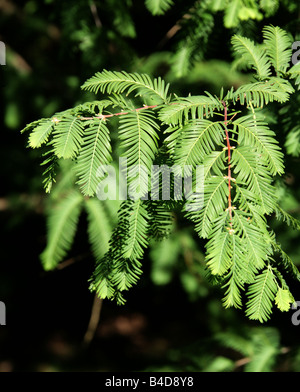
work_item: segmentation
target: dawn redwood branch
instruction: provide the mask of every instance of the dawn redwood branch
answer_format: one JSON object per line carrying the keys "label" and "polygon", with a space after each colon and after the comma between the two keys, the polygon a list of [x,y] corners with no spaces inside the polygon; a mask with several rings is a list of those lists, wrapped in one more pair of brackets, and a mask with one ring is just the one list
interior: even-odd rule
{"label": "dawn redwood branch", "polygon": [[231,179],[232,181],[231,172],[231,148],[229,135],[227,127],[228,121],[228,116],[226,103],[223,100],[222,102],[224,109],[224,122],[226,139],[228,155],[228,172],[227,176],[228,180],[228,207],[230,222],[230,233],[232,233],[232,212],[233,206],[232,208],[231,185]]}
{"label": "dawn redwood branch", "polygon": [[[116,116],[119,116],[128,114],[130,112],[118,112],[120,113],[115,113],[111,114],[103,115],[102,114],[97,116],[89,117],[82,117],[79,119],[84,120],[101,119],[104,119]],[[158,106],[159,105],[153,105],[149,106],[147,105],[143,105],[145,106],[139,108],[133,109],[137,112],[142,110],[154,108]]]}

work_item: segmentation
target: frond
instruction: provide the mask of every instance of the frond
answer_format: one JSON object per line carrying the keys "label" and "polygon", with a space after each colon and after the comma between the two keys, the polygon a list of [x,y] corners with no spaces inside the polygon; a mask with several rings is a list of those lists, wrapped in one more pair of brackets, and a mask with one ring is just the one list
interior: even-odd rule
{"label": "frond", "polygon": [[148,213],[142,201],[139,200],[132,204],[132,209],[130,210],[130,214],[128,218],[128,224],[129,228],[127,233],[128,239],[124,248],[123,253],[123,258],[134,259],[140,259],[143,254],[143,250],[147,243],[147,234],[148,222],[149,218]]}
{"label": "frond", "polygon": [[217,176],[209,177],[205,184],[204,189],[204,203],[203,208],[199,211],[186,212],[186,217],[192,221],[195,225],[195,229],[201,238],[206,238],[210,236],[211,231],[215,224],[214,222],[220,214],[224,213],[227,206],[228,200],[228,186],[226,177]]}
{"label": "frond", "polygon": [[109,217],[105,208],[105,204],[96,198],[89,198],[84,201],[84,206],[87,213],[88,225],[88,235],[94,257],[95,257],[96,261],[100,260],[108,250],[110,240],[113,228],[113,225]]}
{"label": "frond", "polygon": [[[233,204],[234,206],[238,205],[240,210],[244,211],[253,215],[253,208],[256,208],[255,209],[259,215],[260,216],[265,213],[265,210],[263,206],[262,208],[262,202],[258,195],[255,193],[247,189],[243,183],[240,184],[237,180],[234,184],[235,191],[235,195],[233,200]],[[259,183],[260,185],[260,180]]]}
{"label": "frond", "polygon": [[143,111],[135,111],[129,112],[121,117],[119,129],[120,147],[123,151],[122,155],[126,160],[129,177],[128,179],[129,189],[129,193],[133,195],[136,194],[143,196],[148,192],[148,175],[151,171],[151,166],[158,151],[158,134],[159,128],[156,122],[155,122],[153,113],[144,109]]}
{"label": "frond", "polygon": [[252,331],[252,336],[249,338],[252,340],[253,352],[251,356],[251,361],[245,365],[245,372],[250,372],[254,373],[261,372],[271,372],[274,367],[277,357],[280,353],[280,337],[277,329],[271,328],[257,328]]}
{"label": "frond", "polygon": [[291,155],[294,157],[299,157],[300,155],[300,129],[297,123],[296,126],[289,130],[288,134],[287,134],[284,146],[286,148],[287,154]]}
{"label": "frond", "polygon": [[80,115],[78,114],[84,115],[88,114],[97,116],[98,115],[102,114],[103,110],[104,109],[112,105],[112,102],[108,99],[103,99],[101,100],[97,100],[86,102],[83,103],[76,106],[72,109],[70,110],[70,114],[75,115]]}
{"label": "frond", "polygon": [[222,122],[215,122],[204,119],[198,119],[190,122],[184,126],[182,128],[177,138],[174,157],[174,163],[182,168],[189,165],[194,167],[202,162],[205,157],[215,150],[217,145],[221,145],[223,142],[223,138],[225,134],[222,126]]}
{"label": "frond", "polygon": [[98,261],[92,278],[91,289],[96,291],[99,298],[119,298],[120,304],[124,300],[121,294],[122,291],[127,290],[136,283],[141,273],[142,273],[140,260],[148,243],[148,225],[149,218],[145,207],[142,201],[139,199],[135,201],[129,200],[123,202],[120,207],[118,214],[118,223],[112,234],[109,244],[109,249],[101,260]]}
{"label": "frond", "polygon": [[29,123],[19,132],[22,134],[29,131],[33,131],[34,129],[35,128],[49,119],[48,119],[43,118],[36,120]]}
{"label": "frond", "polygon": [[105,119],[95,119],[85,122],[86,127],[84,131],[83,141],[80,152],[77,158],[76,167],[76,172],[79,178],[77,182],[79,185],[83,194],[89,196],[93,196],[96,192],[99,181],[99,170],[102,165],[106,165],[110,163],[112,159],[111,156],[111,149],[109,131],[106,125]]}
{"label": "frond", "polygon": [[51,190],[53,185],[56,181],[55,179],[56,175],[56,172],[58,164],[58,159],[56,155],[54,154],[53,150],[51,150],[46,153],[42,155],[44,156],[48,156],[41,164],[41,166],[46,166],[46,168],[43,173],[44,178],[43,183],[44,188],[46,193],[50,193]]}
{"label": "frond", "polygon": [[268,320],[272,311],[273,302],[275,298],[277,291],[277,287],[276,280],[271,267],[269,266],[256,276],[254,282],[249,286],[248,293],[248,299],[246,313],[250,320],[259,320],[260,322],[264,322]]}
{"label": "frond", "polygon": [[61,262],[71,247],[74,238],[81,209],[83,199],[81,194],[76,191],[72,192],[55,207],[50,212],[47,224],[48,224],[47,245],[41,256],[42,263],[45,270],[50,270],[55,268],[59,262]]}
{"label": "frond", "polygon": [[270,102],[277,101],[281,103],[286,102],[289,98],[289,96],[294,90],[289,82],[283,79],[275,78],[271,78],[264,82],[257,82],[253,83],[245,84],[239,87],[232,95],[234,101],[239,101],[241,105],[251,102],[253,106],[262,108]]}
{"label": "frond", "polygon": [[207,253],[206,262],[208,267],[213,275],[223,275],[231,267],[232,263],[232,237],[228,231],[224,231],[222,229],[217,232],[215,232],[215,236],[211,238],[207,245]]}
{"label": "frond", "polygon": [[296,230],[300,230],[300,221],[284,210],[277,204],[274,209],[275,214],[277,219],[282,221],[286,223],[289,226]]}
{"label": "frond", "polygon": [[38,123],[38,124],[33,130],[30,134],[29,139],[29,146],[32,148],[38,148],[43,144],[47,142],[54,128],[54,123],[53,119],[44,119],[43,121],[39,122]]}
{"label": "frond", "polygon": [[229,232],[228,228],[230,223],[229,222],[229,214],[227,210],[225,210],[217,216],[214,221],[214,225],[211,230],[208,237],[209,240],[206,245],[206,256],[205,260],[210,271],[212,275],[217,275],[221,276],[225,274],[232,265],[232,237]]}
{"label": "frond", "polygon": [[225,294],[223,300],[223,304],[225,308],[233,307],[238,308],[242,308],[242,297],[241,292],[245,290],[245,283],[250,283],[254,279],[254,275],[256,271],[251,270],[251,263],[250,265],[246,262],[247,256],[244,251],[244,247],[242,239],[235,235],[231,235],[232,247],[231,251],[232,253],[231,262],[231,266],[225,278],[226,283],[224,284],[223,288],[226,289]]}
{"label": "frond", "polygon": [[174,5],[174,2],[171,0],[145,0],[145,4],[148,10],[154,15],[161,15],[165,13],[166,11],[170,9],[170,7]]}
{"label": "frond", "polygon": [[288,289],[284,289],[280,287],[279,286],[277,293],[275,297],[275,303],[277,307],[280,311],[288,311],[291,309],[291,305],[294,301],[294,299],[291,293]]}
{"label": "frond", "polygon": [[255,219],[250,220],[245,213],[238,210],[234,210],[232,222],[232,228],[231,232],[232,242],[232,264],[225,277],[225,283],[223,288],[227,288],[225,294],[223,301],[225,308],[232,307],[241,308],[242,304],[242,293],[245,289],[245,285],[252,284],[259,269],[263,268],[265,264],[265,260],[271,252],[271,249],[265,228],[258,225]]}
{"label": "frond", "polygon": [[262,154],[262,159],[266,162],[267,168],[271,175],[280,174],[284,174],[283,154],[275,137],[275,133],[268,128],[267,124],[257,117],[254,118],[251,114],[246,116],[243,116],[233,121],[234,129],[235,133],[238,129],[238,138],[237,142],[242,145],[255,147],[260,154]]}
{"label": "frond", "polygon": [[203,95],[198,96],[192,96],[185,98],[180,98],[163,107],[159,112],[159,119],[165,124],[176,126],[177,124],[181,125],[187,121],[191,119],[203,119],[204,115],[207,119],[208,117],[213,116],[215,108],[222,111],[223,107],[219,100],[210,95],[207,96]]}
{"label": "frond", "polygon": [[166,149],[168,153],[171,158],[174,158],[175,154],[175,148],[177,141],[178,138],[181,132],[182,126],[179,125],[174,127],[173,126],[169,126],[164,132],[165,135],[169,135],[165,137],[163,141],[163,145]]}
{"label": "frond", "polygon": [[227,29],[228,28],[236,27],[239,21],[239,12],[241,5],[241,4],[240,0],[234,0],[229,2],[225,9],[224,18],[224,25]]}
{"label": "frond", "polygon": [[243,212],[238,210],[234,210],[233,219],[233,225],[235,234],[239,235],[243,242],[244,250],[246,256],[244,261],[250,266],[251,264],[253,269],[260,269],[264,267],[269,254],[271,253],[271,249],[270,245],[267,241],[264,231],[253,222],[247,214]]}
{"label": "frond", "polygon": [[171,62],[172,67],[171,69],[174,74],[176,78],[182,78],[186,76],[190,70],[192,66],[193,62],[193,58],[194,44],[193,46],[191,42],[182,42],[174,54],[172,58],[172,64]]}
{"label": "frond", "polygon": [[233,48],[237,53],[238,56],[243,56],[244,61],[248,63],[248,65],[253,67],[257,73],[260,79],[264,79],[271,76],[270,65],[267,57],[265,52],[260,47],[256,46],[254,42],[248,38],[237,35],[234,35],[231,41]]}
{"label": "frond", "polygon": [[125,218],[127,226],[126,236],[122,245],[122,253],[119,259],[114,260],[114,271],[113,282],[116,287],[116,291],[121,291],[126,290],[136,283],[141,273],[141,264],[140,260],[143,256],[144,250],[148,243],[148,222],[149,218],[146,209],[141,200],[137,200],[137,201],[126,204],[124,210],[121,211],[120,220]]}
{"label": "frond", "polygon": [[111,252],[108,251],[97,263],[95,269],[91,278],[90,279],[90,284],[89,288],[91,292],[96,292],[97,296],[102,299],[112,299],[114,295],[115,291],[111,276],[111,274],[113,269],[112,264],[112,257]]}
{"label": "frond", "polygon": [[241,192],[240,186],[246,184],[247,200],[249,196],[249,192],[251,192],[252,201],[254,201],[253,196],[256,195],[256,201],[262,206],[264,213],[268,214],[272,212],[274,208],[275,191],[270,177],[268,168],[260,162],[261,158],[258,153],[249,150],[249,147],[240,147],[234,149],[232,156],[232,164],[234,176],[240,192]]}
{"label": "frond", "polygon": [[276,241],[272,241],[271,245],[273,246],[274,252],[278,253],[281,259],[283,266],[283,267],[287,272],[291,274],[292,277],[298,281],[300,281],[300,273],[297,267],[293,262],[291,259]]}
{"label": "frond", "polygon": [[260,0],[259,4],[261,8],[264,12],[267,18],[275,14],[278,9],[279,5],[279,0]]}
{"label": "frond", "polygon": [[170,212],[166,208],[164,203],[160,201],[150,200],[143,202],[146,206],[149,219],[149,224],[148,235],[156,240],[161,241],[169,236],[173,226],[173,218]]}
{"label": "frond", "polygon": [[215,335],[215,339],[220,342],[223,346],[231,349],[239,353],[243,354],[243,356],[247,357],[251,357],[253,354],[253,345],[251,341],[248,337],[249,336],[243,336],[240,334],[236,334],[226,330],[226,332],[220,332]]}
{"label": "frond", "polygon": [[284,74],[289,66],[292,54],[292,44],[291,40],[286,31],[283,30],[277,26],[266,26],[263,30],[264,43],[265,45],[267,55],[277,74],[281,72]]}
{"label": "frond", "polygon": [[66,159],[70,158],[74,158],[78,152],[82,144],[83,140],[83,134],[84,128],[83,121],[78,118],[71,115],[67,115],[59,120],[57,124],[53,133],[53,145],[55,153],[58,158],[62,158]]}
{"label": "frond", "polygon": [[203,161],[204,171],[204,183],[206,183],[206,181],[209,177],[214,175],[221,176],[225,173],[226,168],[227,164],[226,160],[225,151],[223,148],[222,150],[212,151],[210,154],[206,155]]}
{"label": "frond", "polygon": [[148,97],[157,101],[164,102],[168,102],[168,91],[169,85],[166,85],[164,81],[160,77],[152,79],[146,74],[130,73],[104,70],[97,73],[83,84],[82,89],[97,93],[100,91],[103,93],[107,92],[108,94],[115,93],[119,94],[126,91],[127,95],[133,92],[136,92],[136,96],[139,95],[144,97]]}

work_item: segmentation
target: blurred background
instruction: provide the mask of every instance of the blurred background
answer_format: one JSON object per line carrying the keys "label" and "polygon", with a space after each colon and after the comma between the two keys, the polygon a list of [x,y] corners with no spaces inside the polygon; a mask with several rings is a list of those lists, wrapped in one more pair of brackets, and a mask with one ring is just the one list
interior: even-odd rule
{"label": "blurred background", "polygon": [[[128,292],[126,305],[121,307],[108,301],[98,302],[89,290],[89,279],[94,267],[86,232],[86,216],[81,217],[73,247],[65,261],[53,272],[44,272],[39,257],[46,245],[48,197],[43,190],[40,151],[27,149],[27,135],[20,132],[28,123],[84,102],[91,97],[79,88],[93,74],[104,69],[146,73],[162,77],[172,85],[171,90],[182,97],[188,94],[219,93],[221,88],[237,87],[249,79],[249,75],[235,68],[229,38],[236,32],[260,42],[262,27],[267,24],[279,25],[298,38],[300,33],[300,9],[298,0],[233,0],[179,1],[107,0],[36,0],[26,1],[0,0],[0,40],[6,44],[6,66],[0,66],[1,99],[0,188],[0,300],[6,303],[6,326],[0,326],[0,372],[32,371],[37,372],[62,371],[259,371],[300,372],[300,327],[292,323],[292,311],[283,313],[275,310],[270,321],[263,325],[247,320],[242,310],[225,310],[222,305],[222,291],[206,280],[204,270],[204,245],[185,221],[178,220],[173,234],[166,242],[152,245],[143,262],[143,274],[139,284]],[[299,161],[299,103],[297,98],[294,103],[294,134],[288,137],[273,124],[287,157],[283,205],[295,218],[300,216]],[[278,234],[279,241],[296,265],[300,265],[300,233],[274,221],[273,226]],[[300,300],[299,282],[289,281],[295,300]]]}

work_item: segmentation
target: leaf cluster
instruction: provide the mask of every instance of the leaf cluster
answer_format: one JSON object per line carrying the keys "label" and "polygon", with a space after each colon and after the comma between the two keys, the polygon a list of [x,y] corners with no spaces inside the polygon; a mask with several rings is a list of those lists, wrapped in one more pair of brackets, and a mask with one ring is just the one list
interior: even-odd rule
{"label": "leaf cluster", "polygon": [[[69,160],[79,188],[84,197],[90,223],[90,237],[97,257],[95,271],[91,279],[91,290],[96,290],[98,297],[114,299],[119,303],[124,303],[123,293],[137,283],[142,271],[142,260],[152,238],[161,238],[169,233],[171,225],[171,211],[175,204],[193,225],[200,238],[206,240],[206,265],[208,273],[225,291],[223,302],[225,307],[241,308],[246,297],[246,314],[249,318],[263,322],[269,319],[274,304],[282,311],[287,311],[294,299],[283,276],[287,271],[299,280],[297,269],[281,247],[267,219],[274,213],[299,229],[299,223],[282,211],[277,200],[274,180],[284,174],[284,154],[275,134],[264,117],[262,109],[270,103],[285,104],[296,91],[295,72],[289,66],[291,41],[286,32],[278,27],[268,26],[263,29],[263,45],[258,45],[247,38],[237,35],[232,38],[233,49],[241,59],[241,64],[254,71],[253,81],[215,96],[206,91],[204,95],[181,97],[169,93],[169,86],[159,77],[154,79],[145,74],[103,70],[84,82],[83,89],[95,94],[103,94],[103,99],[81,105],[28,125],[25,130],[29,132],[29,147],[36,148],[46,145],[49,149],[46,161],[46,189],[50,191],[55,165],[59,160]],[[54,268],[64,255],[73,238],[82,200],[75,192],[63,201],[61,207],[49,220],[50,243],[42,257],[46,268]],[[101,230],[101,207],[95,196],[102,200],[113,195],[116,199],[116,189],[108,180],[116,181],[116,177],[108,175],[114,157],[126,159],[126,167],[119,169],[126,177],[125,197],[120,205],[117,224],[114,228],[105,253],[97,244],[98,234]],[[171,181],[153,181],[153,169],[158,161],[163,179],[165,173]],[[112,148],[111,135],[116,120],[118,135],[118,149]],[[104,183],[112,193],[104,192]],[[164,199],[157,195],[168,195]]]}

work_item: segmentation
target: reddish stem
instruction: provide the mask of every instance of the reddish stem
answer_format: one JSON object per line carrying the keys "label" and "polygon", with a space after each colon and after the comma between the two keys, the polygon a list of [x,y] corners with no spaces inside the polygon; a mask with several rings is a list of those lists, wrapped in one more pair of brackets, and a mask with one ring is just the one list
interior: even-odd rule
{"label": "reddish stem", "polygon": [[230,226],[232,229],[232,208],[231,189],[231,178],[232,180],[231,173],[231,148],[228,130],[227,128],[228,120],[227,108],[226,104],[223,100],[222,102],[224,109],[224,121],[226,138],[228,154],[228,188],[229,192],[228,197],[228,206],[230,221]]}
{"label": "reddish stem", "polygon": [[[115,113],[111,114],[103,115],[102,114],[98,116],[90,117],[81,117],[81,120],[86,120],[99,119],[103,119],[111,117],[124,115],[130,113],[128,112],[118,112],[120,113]],[[157,107],[159,105],[151,105],[153,106],[144,105],[143,107],[135,109],[136,113],[137,112],[141,110],[153,108]]]}

